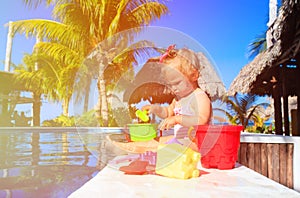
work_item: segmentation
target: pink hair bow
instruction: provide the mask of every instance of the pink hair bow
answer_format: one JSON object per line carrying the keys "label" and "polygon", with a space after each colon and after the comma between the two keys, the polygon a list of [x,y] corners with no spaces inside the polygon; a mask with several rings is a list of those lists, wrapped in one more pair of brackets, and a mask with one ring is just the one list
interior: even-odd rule
{"label": "pink hair bow", "polygon": [[159,62],[162,63],[165,58],[170,54],[170,51],[174,50],[176,46],[175,44],[171,45],[167,48],[167,49],[165,53],[161,56]]}

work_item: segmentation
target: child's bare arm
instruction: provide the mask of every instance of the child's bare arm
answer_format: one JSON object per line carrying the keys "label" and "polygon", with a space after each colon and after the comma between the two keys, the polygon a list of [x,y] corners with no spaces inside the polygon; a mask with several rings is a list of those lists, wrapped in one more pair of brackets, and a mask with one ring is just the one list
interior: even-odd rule
{"label": "child's bare arm", "polygon": [[212,113],[212,107],[211,102],[209,98],[206,94],[202,93],[196,95],[196,100],[192,102],[191,107],[195,112],[195,116],[182,115],[180,119],[179,117],[179,121],[182,126],[191,126],[207,124],[211,121]]}
{"label": "child's bare arm", "polygon": [[151,113],[152,113],[156,115],[161,118],[165,119],[166,118],[174,115],[173,111],[175,103],[175,101],[174,101],[168,106],[163,106],[155,104],[153,105],[147,105],[142,108],[142,110],[148,110],[150,114]]}
{"label": "child's bare arm", "polygon": [[192,107],[195,112],[196,116],[184,115],[177,115],[166,118],[160,126],[161,130],[165,129],[169,129],[174,126],[174,125],[179,124],[186,127],[194,126],[198,125],[209,124],[212,114],[212,109],[210,99],[204,94],[200,94],[197,96],[197,100],[195,100],[192,104],[191,109]]}

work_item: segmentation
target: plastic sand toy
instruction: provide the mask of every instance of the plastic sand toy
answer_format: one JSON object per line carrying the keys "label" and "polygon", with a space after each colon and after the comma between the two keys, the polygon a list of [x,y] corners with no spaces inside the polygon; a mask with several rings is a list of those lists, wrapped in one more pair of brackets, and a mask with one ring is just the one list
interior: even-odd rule
{"label": "plastic sand toy", "polygon": [[148,122],[149,120],[148,112],[146,110],[142,111],[143,110],[137,110],[135,113],[138,118],[143,122]]}
{"label": "plastic sand toy", "polygon": [[157,124],[145,123],[139,123],[137,124],[127,124],[127,126],[129,130],[129,135],[130,141],[146,141],[154,139],[157,135]]}
{"label": "plastic sand toy", "polygon": [[142,175],[146,173],[147,171],[147,166],[150,164],[146,161],[143,161],[138,160],[131,162],[129,165],[120,167],[119,170],[125,172],[125,174],[138,175]]}
{"label": "plastic sand toy", "polygon": [[157,153],[156,173],[163,176],[172,177],[170,178],[187,179],[197,177],[201,174],[197,168],[197,165],[200,159],[200,153],[192,150],[191,148],[186,147],[176,143],[174,144],[160,144],[158,148]]}
{"label": "plastic sand toy", "polygon": [[172,138],[165,143],[168,144],[172,144],[173,143],[183,145],[181,142],[180,143],[176,137],[174,137]]}
{"label": "plastic sand toy", "polygon": [[237,159],[238,151],[240,144],[240,134],[243,129],[243,126],[235,125],[203,125],[197,127],[195,141],[198,146],[199,150],[198,150],[201,154],[201,163],[204,168],[217,168],[222,170],[226,169],[230,169],[234,168]]}
{"label": "plastic sand toy", "polygon": [[[106,136],[107,140],[111,143],[116,147],[129,154],[141,154],[146,152],[147,151],[157,152],[157,151],[159,144],[175,143],[174,142],[174,137],[173,135],[169,136],[164,136],[153,139],[146,141],[139,141],[135,142],[129,141],[128,140],[125,133],[121,134],[110,134]],[[196,144],[189,139],[178,139],[179,142],[183,144],[183,146],[189,147],[195,151],[198,151],[198,148]]]}

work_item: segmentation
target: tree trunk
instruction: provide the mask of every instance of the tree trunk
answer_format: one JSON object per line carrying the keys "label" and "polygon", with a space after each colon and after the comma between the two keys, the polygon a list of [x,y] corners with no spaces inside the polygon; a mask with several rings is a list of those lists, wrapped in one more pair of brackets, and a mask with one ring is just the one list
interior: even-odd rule
{"label": "tree trunk", "polygon": [[[99,95],[98,97],[96,106],[94,107],[95,113],[95,115],[98,121],[100,120],[101,116],[101,99],[100,94],[97,95]],[[98,93],[100,93],[99,81],[98,83],[97,81],[97,85]]]}
{"label": "tree trunk", "polygon": [[91,78],[86,81],[89,81],[86,86],[85,95],[84,102],[83,113],[86,113],[88,111],[89,97],[90,92]]}
{"label": "tree trunk", "polygon": [[12,23],[10,20],[8,28],[7,42],[6,51],[5,62],[4,71],[5,71],[9,72],[10,70],[11,59],[12,47],[13,38],[12,27]]}
{"label": "tree trunk", "polygon": [[41,94],[33,93],[33,101],[34,99],[33,104],[33,126],[40,126],[40,118],[41,104],[40,97],[41,99]]}
{"label": "tree trunk", "polygon": [[[33,94],[33,101],[34,99],[33,106],[33,126],[40,126],[40,119],[41,103],[41,94],[37,93],[33,93],[35,92],[31,93]],[[39,36],[36,36],[36,44],[40,43],[42,40],[43,39]],[[37,62],[35,62],[35,70],[36,72],[39,68],[39,66]]]}
{"label": "tree trunk", "polygon": [[[99,52],[97,55],[97,60],[99,63],[99,69],[97,85],[99,95],[98,98],[98,102],[96,106],[96,117],[98,112],[98,118],[102,120],[102,124],[100,125],[107,127],[108,125],[108,105],[106,91],[106,86],[104,76],[104,71],[107,64],[108,66],[108,54]],[[99,114],[100,111],[100,116]]]}
{"label": "tree trunk", "polygon": [[64,99],[62,103],[63,113],[64,116],[69,116],[69,104],[70,98],[69,97],[65,99]]}
{"label": "tree trunk", "polygon": [[101,76],[99,76],[99,82],[98,80],[99,86],[99,97],[101,97],[101,114],[103,125],[103,126],[107,127],[108,125],[108,106],[106,94],[105,80],[103,79],[103,75]]}

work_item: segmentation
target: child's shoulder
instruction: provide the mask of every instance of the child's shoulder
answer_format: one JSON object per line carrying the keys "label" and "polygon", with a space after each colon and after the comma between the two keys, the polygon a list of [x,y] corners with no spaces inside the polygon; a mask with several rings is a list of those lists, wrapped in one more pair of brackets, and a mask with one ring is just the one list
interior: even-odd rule
{"label": "child's shoulder", "polygon": [[201,99],[199,98],[203,99],[206,98],[210,100],[210,98],[208,94],[203,90],[200,88],[196,88],[198,89],[195,89],[193,93],[195,93],[193,95],[198,98]]}
{"label": "child's shoulder", "polygon": [[203,90],[199,88],[197,88],[192,92],[195,94],[205,94],[207,93]]}

